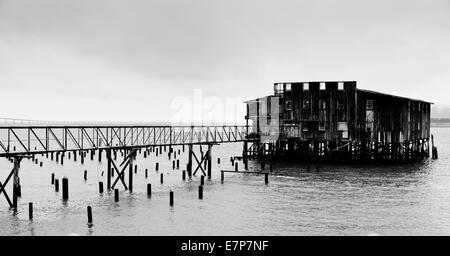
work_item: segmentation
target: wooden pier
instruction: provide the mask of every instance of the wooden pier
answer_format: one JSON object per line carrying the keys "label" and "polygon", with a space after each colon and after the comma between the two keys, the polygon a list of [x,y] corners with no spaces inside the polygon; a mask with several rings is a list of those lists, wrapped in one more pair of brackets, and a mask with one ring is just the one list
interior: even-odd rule
{"label": "wooden pier", "polygon": [[[40,125],[31,124],[27,126],[22,123],[18,125],[0,126],[0,156],[9,159],[13,164],[13,168],[4,181],[0,183],[0,194],[4,195],[11,208],[17,209],[17,199],[20,195],[20,181],[19,176],[20,164],[23,158],[31,158],[38,165],[37,155],[46,156],[64,166],[64,158],[73,156],[73,161],[77,162],[78,155],[82,166],[86,158],[90,153],[90,160],[95,161],[94,156],[98,153],[98,161],[102,161],[102,152],[105,152],[107,164],[106,171],[106,189],[116,191],[115,197],[118,202],[117,186],[122,185],[125,190],[133,191],[133,177],[138,168],[133,163],[137,156],[144,152],[144,159],[150,152],[155,152],[156,156],[160,155],[169,148],[168,157],[171,161],[172,154],[175,159],[177,152],[172,149],[178,146],[184,151],[186,146],[188,151],[188,162],[186,167],[189,177],[201,172],[203,176],[211,177],[212,169],[212,147],[221,143],[232,143],[249,141],[247,134],[249,130],[244,126],[133,126],[127,125],[113,126],[104,126],[48,125],[44,124]],[[67,178],[62,179],[63,200],[69,200],[69,184]],[[8,195],[6,187],[12,180],[12,200]],[[52,182],[55,186],[55,190],[59,190],[59,180],[52,175]],[[173,160],[173,169],[179,168],[179,160]],[[98,186],[101,194],[103,191],[103,182]],[[85,171],[83,180],[87,180],[87,172]],[[196,152],[194,147],[198,147],[200,152]],[[156,163],[156,171],[158,171],[159,163]],[[122,158],[118,160],[118,152]],[[161,182],[163,182],[163,177],[161,172]],[[171,193],[172,201],[173,205],[173,193]],[[128,181],[124,177],[128,175]],[[178,154],[182,153],[180,148]]]}

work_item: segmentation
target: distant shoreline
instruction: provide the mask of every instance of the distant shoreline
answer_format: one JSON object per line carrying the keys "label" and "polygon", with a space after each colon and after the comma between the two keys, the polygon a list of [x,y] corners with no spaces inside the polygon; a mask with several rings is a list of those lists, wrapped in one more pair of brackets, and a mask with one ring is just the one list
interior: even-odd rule
{"label": "distant shoreline", "polygon": [[432,128],[450,128],[450,123],[445,123],[433,124],[432,122],[431,127]]}
{"label": "distant shoreline", "polygon": [[430,123],[431,127],[435,128],[438,127],[450,127],[450,118],[431,118]]}

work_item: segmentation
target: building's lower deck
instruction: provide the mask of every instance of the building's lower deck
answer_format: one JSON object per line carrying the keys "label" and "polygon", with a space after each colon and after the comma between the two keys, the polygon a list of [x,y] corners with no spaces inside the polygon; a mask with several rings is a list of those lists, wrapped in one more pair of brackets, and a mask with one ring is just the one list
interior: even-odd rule
{"label": "building's lower deck", "polygon": [[429,139],[424,139],[409,141],[401,143],[366,142],[344,141],[326,141],[291,139],[285,139],[270,143],[264,143],[258,142],[251,144],[244,145],[244,157],[255,159],[260,159],[270,161],[289,161],[312,162],[405,162],[422,160],[430,156],[430,146]]}

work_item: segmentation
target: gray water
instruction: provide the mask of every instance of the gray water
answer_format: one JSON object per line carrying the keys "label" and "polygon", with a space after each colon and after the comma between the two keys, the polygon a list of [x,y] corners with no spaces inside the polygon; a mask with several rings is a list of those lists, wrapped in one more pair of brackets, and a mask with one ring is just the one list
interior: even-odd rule
{"label": "gray water", "polygon": [[[229,173],[225,174],[225,182],[221,183],[219,170],[233,170],[229,158],[242,152],[242,144],[225,144],[213,147],[213,176],[211,180],[205,179],[204,200],[198,200],[199,174],[191,180],[182,181],[181,170],[172,170],[172,162],[168,161],[166,153],[156,158],[153,153],[150,158],[137,157],[138,171],[134,178],[134,191],[131,195],[121,187],[120,202],[114,203],[114,194],[107,192],[102,195],[98,193],[98,182],[106,179],[100,175],[106,168],[106,161],[99,163],[96,156],[94,161],[86,161],[84,165],[65,159],[64,167],[43,157],[37,157],[45,163],[43,169],[29,160],[23,160],[20,172],[22,191],[17,214],[10,210],[4,197],[0,194],[0,235],[196,235],[421,235],[450,235],[450,161],[449,156],[450,128],[437,128],[433,130],[439,151],[440,160],[427,160],[418,164],[370,166],[320,166],[320,172],[307,173],[303,164],[277,164],[267,186],[264,182],[264,176]],[[69,177],[70,199],[66,202],[61,201],[61,192],[55,192],[50,180],[53,171],[58,178]],[[5,159],[0,159],[0,179],[3,182],[13,165]],[[87,226],[86,208],[89,204],[93,209],[94,226]],[[28,202],[34,202],[34,221],[28,221]],[[169,190],[175,191],[175,207],[169,207]],[[148,199],[146,192],[146,183],[152,183],[152,197]],[[180,166],[184,167],[187,161],[187,154],[182,154]],[[259,170],[257,163],[249,162],[250,170]],[[83,180],[83,170],[88,170],[88,181]],[[159,183],[160,172],[164,172],[164,184]],[[160,162],[160,171],[155,171],[155,161]],[[144,168],[149,168],[149,178],[145,179]],[[217,157],[221,157],[221,164],[217,165]],[[11,188],[9,184],[8,191],[11,197]]]}

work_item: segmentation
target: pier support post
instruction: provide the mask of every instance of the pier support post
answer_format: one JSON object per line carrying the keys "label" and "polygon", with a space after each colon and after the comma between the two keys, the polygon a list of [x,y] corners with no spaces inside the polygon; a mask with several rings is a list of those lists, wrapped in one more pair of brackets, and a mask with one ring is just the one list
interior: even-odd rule
{"label": "pier support post", "polygon": [[104,191],[103,184],[103,182],[99,182],[99,192],[101,195]]}
{"label": "pier support post", "polygon": [[92,224],[93,222],[92,212],[92,208],[91,206],[87,206],[88,223],[88,224]]}
{"label": "pier support post", "polygon": [[188,173],[192,173],[192,162],[193,158],[192,160],[193,152],[193,146],[194,145],[190,144],[188,146],[188,160],[187,169]]}
{"label": "pier support post", "polygon": [[151,184],[149,184],[151,183],[147,184],[147,196],[150,197],[151,195]]}
{"label": "pier support post", "polygon": [[211,177],[212,161],[212,156],[211,158],[212,152],[212,145],[210,144],[208,144],[207,161],[207,173],[209,180]]}
{"label": "pier support post", "polygon": [[116,189],[115,188],[114,193],[115,202],[119,202],[119,191],[120,190]]}
{"label": "pier support post", "polygon": [[243,161],[245,170],[248,170],[248,144],[245,140],[243,147]]}
{"label": "pier support post", "polygon": [[131,194],[133,191],[133,160],[135,156],[136,152],[135,150],[131,152],[129,156],[129,182],[128,187]]}
{"label": "pier support post", "polygon": [[62,187],[63,191],[62,198],[64,200],[68,200],[69,198],[69,189],[68,178],[66,177],[65,176],[62,180]]}
{"label": "pier support post", "polygon": [[111,165],[111,149],[106,149],[107,160],[107,189],[110,190],[111,188],[111,177],[112,175],[111,170],[112,172]]}
{"label": "pier support post", "polygon": [[199,192],[198,190],[199,194],[199,199],[203,199],[203,187],[201,184],[199,187]]}
{"label": "pier support post", "polygon": [[33,204],[31,201],[29,204],[29,220],[32,220],[33,218]]}
{"label": "pier support post", "polygon": [[21,157],[15,156],[13,159],[14,164],[13,173],[13,206],[12,206],[16,211],[17,207],[17,199],[19,195],[19,177],[20,163],[22,159]]}
{"label": "pier support post", "polygon": [[174,192],[172,191],[170,191],[170,206],[173,207],[174,203]]}

